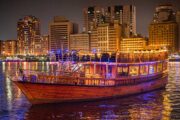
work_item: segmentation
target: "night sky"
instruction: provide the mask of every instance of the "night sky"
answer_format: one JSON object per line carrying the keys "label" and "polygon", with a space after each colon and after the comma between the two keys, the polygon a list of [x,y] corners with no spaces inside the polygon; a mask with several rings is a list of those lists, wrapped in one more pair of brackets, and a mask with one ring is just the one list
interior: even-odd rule
{"label": "night sky", "polygon": [[[84,7],[97,5],[96,6],[120,5],[131,4],[133,0],[0,0],[0,40],[15,39],[17,39],[16,31],[16,27],[18,19],[23,18],[23,16],[28,15],[33,15],[40,19],[41,25],[41,33],[44,34],[48,34],[48,25],[51,20],[52,20],[53,16],[64,16],[73,22],[79,24],[80,31],[82,30],[83,18],[82,10]],[[176,9],[180,10],[180,0],[134,0],[133,4],[136,6],[137,12],[137,33],[139,33],[145,36],[149,35],[148,34],[148,26],[150,22],[152,19],[155,8],[159,3],[172,3]]]}

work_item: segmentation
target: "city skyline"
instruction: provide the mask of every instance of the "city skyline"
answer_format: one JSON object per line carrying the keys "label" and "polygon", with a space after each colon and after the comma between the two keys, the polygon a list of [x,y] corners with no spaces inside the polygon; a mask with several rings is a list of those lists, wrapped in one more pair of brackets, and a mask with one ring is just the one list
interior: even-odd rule
{"label": "city skyline", "polygon": [[[111,1],[109,0],[105,2],[101,0],[95,0],[97,1],[90,0],[84,1],[80,0],[76,1],[71,1],[71,2],[67,0],[65,1],[60,1],[54,0],[53,2],[48,0],[43,1],[43,4],[41,0],[37,1],[23,1],[21,0],[13,1],[10,3],[4,0],[0,1],[0,13],[3,17],[0,20],[1,27],[0,30],[0,40],[15,39],[17,38],[17,31],[16,29],[17,25],[17,21],[21,18],[26,15],[31,15],[35,16],[40,19],[41,33],[44,34],[48,34],[48,26],[54,16],[64,16],[70,20],[71,22],[76,23],[80,26],[79,27],[80,32],[82,31],[83,21],[83,8],[87,7],[88,6],[101,6],[120,5],[135,4],[137,11],[137,33],[141,33],[144,37],[148,35],[148,26],[152,20],[155,7],[159,4],[162,3],[171,3],[173,4],[175,9],[178,10],[180,9],[180,6],[178,6],[178,0],[172,0],[174,1],[166,0],[156,0],[158,1],[152,0],[145,1],[141,0],[126,0],[128,1],[122,0],[117,0]],[[46,9],[48,8],[53,8],[51,9]]]}

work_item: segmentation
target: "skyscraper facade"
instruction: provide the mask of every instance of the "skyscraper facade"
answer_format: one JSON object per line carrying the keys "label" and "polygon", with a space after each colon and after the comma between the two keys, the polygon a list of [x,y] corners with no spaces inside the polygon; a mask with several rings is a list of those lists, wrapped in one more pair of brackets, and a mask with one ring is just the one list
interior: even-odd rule
{"label": "skyscraper facade", "polygon": [[176,22],[176,18],[174,10],[173,11],[173,6],[169,4],[160,4],[162,5],[157,6],[152,23],[149,26],[149,45],[155,47],[167,47],[170,51],[174,52],[178,50],[178,26]]}
{"label": "skyscraper facade", "polygon": [[1,54],[3,55],[10,56],[18,54],[17,53],[17,40],[4,40],[0,42]]}
{"label": "skyscraper facade", "polygon": [[177,11],[176,16],[176,21],[178,25],[178,36],[179,48],[179,52],[180,50],[180,11]]}
{"label": "skyscraper facade", "polygon": [[123,7],[123,27],[124,31],[123,29],[124,33],[124,36],[127,37],[131,37],[135,35],[136,35],[136,7],[132,5],[126,5],[124,6]]}
{"label": "skyscraper facade", "polygon": [[3,41],[4,40],[0,40],[0,55],[2,55],[3,49],[3,45],[2,47]]}
{"label": "skyscraper facade", "polygon": [[24,55],[29,54],[33,54],[34,36],[39,35],[40,35],[40,23],[39,19],[34,16],[25,16],[24,18],[20,19],[19,20],[17,24],[17,32],[18,48],[18,54]]}
{"label": "skyscraper facade", "polygon": [[94,6],[96,7],[90,7],[86,8],[83,10],[84,22],[84,29],[83,29],[85,32],[92,31],[92,30],[97,28],[99,24],[108,23],[114,23],[114,21],[118,21],[122,26],[124,30],[123,35],[125,37],[130,37],[136,34],[136,7],[132,5],[123,5],[125,6],[119,5],[115,5],[117,6],[100,7]]}
{"label": "skyscraper facade", "polygon": [[69,49],[69,42],[70,38],[69,40],[70,34],[74,33],[73,32],[73,25],[70,21],[63,17],[57,16],[56,17],[55,16],[53,20],[49,25],[49,47],[50,51],[56,52],[60,50]]}
{"label": "skyscraper facade", "polygon": [[43,53],[42,48],[42,39],[40,35],[37,35],[33,37],[33,49],[32,49],[33,51],[33,55],[42,55],[42,51]]}
{"label": "skyscraper facade", "polygon": [[91,37],[91,42],[90,47],[91,45],[91,50],[93,51],[95,50],[97,52],[115,52],[119,50],[120,50],[120,46],[121,32],[122,29],[118,22],[117,24],[116,22],[113,24],[106,23],[102,24],[99,24],[96,30],[93,30],[90,37]]}
{"label": "skyscraper facade", "polygon": [[153,22],[149,27],[149,45],[155,47],[167,47],[169,50],[174,52],[178,50],[178,27],[176,22],[169,22],[167,23],[157,23],[153,24]]}
{"label": "skyscraper facade", "polygon": [[86,31],[91,31],[96,28],[97,28],[97,25],[103,22],[104,22],[104,15],[103,11],[104,13],[104,8],[95,6],[96,7],[90,7],[86,8],[83,10],[84,24],[84,29],[83,27],[84,31],[88,32]]}
{"label": "skyscraper facade", "polygon": [[137,37],[139,38],[134,37],[136,38],[125,38],[121,40],[121,45],[120,43],[121,47],[120,45],[121,51],[122,52],[134,52],[136,50],[142,50],[146,48],[147,44],[147,40],[144,38]]}
{"label": "skyscraper facade", "polygon": [[77,34],[71,34],[70,37],[70,50],[76,50],[81,52],[82,51],[86,52],[86,53],[90,52],[90,35],[87,33],[81,33]]}
{"label": "skyscraper facade", "polygon": [[96,28],[95,30],[94,30],[88,33],[90,33],[90,45],[91,49],[89,50],[94,51],[95,51],[95,52],[99,50],[98,41],[98,36],[97,38],[98,32]]}
{"label": "skyscraper facade", "polygon": [[43,35],[42,38],[42,43],[41,41],[42,49],[41,47],[42,53],[43,55],[47,55],[49,51],[49,35]]}

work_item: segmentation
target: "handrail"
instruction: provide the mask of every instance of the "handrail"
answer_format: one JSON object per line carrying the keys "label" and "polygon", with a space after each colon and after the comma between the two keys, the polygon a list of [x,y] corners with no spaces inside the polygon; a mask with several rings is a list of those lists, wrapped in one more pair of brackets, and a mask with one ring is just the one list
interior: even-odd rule
{"label": "handrail", "polygon": [[156,79],[161,77],[165,75],[163,74],[167,74],[166,73],[162,72],[164,73],[160,73],[154,74],[150,76],[145,76],[129,77],[125,77],[116,79],[110,78],[112,79],[102,78],[92,78],[78,77],[74,77],[56,76],[36,76],[32,75],[27,77],[21,77],[21,81],[35,83],[42,83],[57,84],[61,84],[78,85],[96,86],[111,86],[130,85],[139,83]]}
{"label": "handrail", "polygon": [[[76,77],[75,75],[69,76],[65,76],[65,74],[57,72],[57,71],[54,73],[53,74],[47,71],[48,72],[44,72],[35,70],[24,70],[21,74],[20,80],[35,83],[44,83],[67,84],[85,85],[106,86],[111,86],[120,85],[124,85],[129,84],[127,85],[135,84],[140,82],[147,81],[153,79],[162,77],[164,74],[165,69],[161,68],[163,69],[160,71],[156,71],[155,73],[143,75],[142,74],[135,76],[129,76],[131,75],[125,76],[121,76],[118,78],[108,78],[101,76],[101,78],[91,77],[80,77],[80,75],[79,73]],[[157,67],[157,65],[156,63],[160,62],[162,63],[166,63],[166,61],[156,61],[158,62],[154,62],[153,64],[155,63]],[[127,64],[130,66],[135,65],[133,64]],[[140,62],[139,65],[142,65]],[[70,71],[69,73],[71,73]]]}
{"label": "handrail", "polygon": [[[158,72],[156,73],[145,75],[130,76],[122,76],[119,78],[102,78],[104,77],[99,78],[87,77],[79,77],[77,78],[86,79],[100,79],[98,80],[103,79],[107,79],[105,80],[109,79],[107,80],[112,79],[120,80],[123,79],[132,78],[132,79],[145,77],[149,76],[148,77],[154,76],[160,74],[162,74],[162,72]],[[63,78],[73,79],[76,77],[74,76],[67,76],[61,75],[63,76],[59,75],[47,75],[42,73],[43,74],[37,74],[36,72],[37,76],[44,76],[49,77],[50,76],[54,77]],[[32,75],[34,74],[30,74],[28,75]],[[38,72],[40,73],[42,72]]]}

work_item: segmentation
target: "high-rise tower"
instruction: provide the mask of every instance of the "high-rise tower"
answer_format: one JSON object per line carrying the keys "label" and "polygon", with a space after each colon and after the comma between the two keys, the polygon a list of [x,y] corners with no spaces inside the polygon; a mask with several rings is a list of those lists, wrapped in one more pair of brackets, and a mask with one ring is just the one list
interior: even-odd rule
{"label": "high-rise tower", "polygon": [[69,38],[71,33],[72,35],[73,31],[73,25],[70,21],[63,17],[57,16],[56,17],[55,16],[53,20],[49,25],[49,36],[50,34],[49,39],[50,37],[49,45],[50,45],[49,47],[51,51],[56,52],[60,50],[69,49]]}
{"label": "high-rise tower", "polygon": [[174,52],[178,50],[178,26],[176,22],[176,18],[175,13],[171,4],[162,4],[158,6],[157,5],[153,20],[149,27],[149,45],[155,47],[167,47],[170,51]]}
{"label": "high-rise tower", "polygon": [[178,43],[179,47],[178,48],[180,52],[180,11],[177,11],[176,16],[176,21],[178,25],[178,39],[179,45]]}
{"label": "high-rise tower", "polygon": [[39,35],[40,35],[40,23],[39,19],[34,16],[25,16],[24,18],[20,19],[19,20],[17,24],[17,32],[18,48],[18,54],[24,55],[29,54],[33,54],[33,46],[34,42],[33,41],[34,36]]}
{"label": "high-rise tower", "polygon": [[133,5],[123,5],[125,6],[119,5],[115,5],[117,6],[100,7],[94,6],[96,7],[90,7],[86,8],[83,10],[84,20],[84,29],[83,29],[85,32],[92,31],[92,30],[97,28],[99,24],[110,23],[110,24],[115,22],[113,21],[118,21],[123,27],[124,31],[123,33],[123,37],[130,37],[136,34],[136,7]]}
{"label": "high-rise tower", "polygon": [[123,25],[124,31],[123,29],[124,33],[125,38],[126,37],[130,37],[134,35],[136,35],[136,7],[132,5],[126,5],[124,6],[123,7]]}

